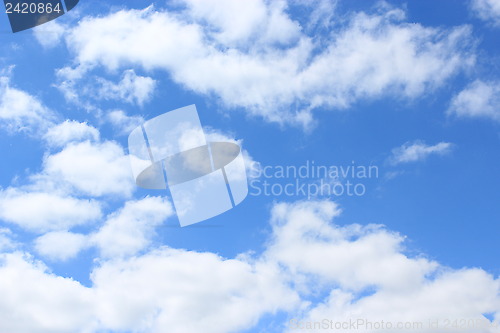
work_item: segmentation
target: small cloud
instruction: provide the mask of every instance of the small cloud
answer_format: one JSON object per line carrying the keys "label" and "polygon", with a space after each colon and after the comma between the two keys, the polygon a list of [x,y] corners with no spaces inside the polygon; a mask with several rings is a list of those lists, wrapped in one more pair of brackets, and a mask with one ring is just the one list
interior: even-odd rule
{"label": "small cloud", "polygon": [[123,100],[131,104],[136,104],[141,106],[152,98],[157,83],[153,78],[137,75],[134,70],[127,70],[123,72],[121,80],[116,83],[102,78],[98,78],[97,81],[100,86],[97,91],[97,93],[94,97],[105,100]]}
{"label": "small cloud", "polygon": [[459,117],[480,118],[488,118],[500,122],[500,81],[494,82],[484,82],[480,80],[476,80],[455,96],[453,97],[447,114],[453,114]]}
{"label": "small cloud", "polygon": [[88,245],[88,241],[87,236],[66,231],[56,231],[47,233],[39,237],[35,241],[35,248],[38,253],[47,258],[54,261],[65,261],[73,258],[83,249]]}
{"label": "small cloud", "polygon": [[53,193],[43,192],[28,192],[14,188],[9,188],[0,192],[0,220],[16,225],[26,230],[37,233],[43,233],[48,231],[63,230],[76,226],[88,224],[97,220],[102,217],[101,204],[94,200],[78,199],[70,196]]}
{"label": "small cloud", "polygon": [[453,146],[451,143],[445,142],[441,142],[437,144],[433,145],[427,145],[421,141],[417,140],[413,142],[407,142],[400,147],[398,147],[392,150],[392,155],[389,159],[389,162],[394,165],[404,163],[414,162],[426,159],[428,156],[433,154],[442,155],[449,153]]}
{"label": "small cloud", "polygon": [[385,172],[384,179],[387,180],[392,180],[398,177],[399,176],[403,175],[405,173],[402,171],[390,171],[386,173]]}

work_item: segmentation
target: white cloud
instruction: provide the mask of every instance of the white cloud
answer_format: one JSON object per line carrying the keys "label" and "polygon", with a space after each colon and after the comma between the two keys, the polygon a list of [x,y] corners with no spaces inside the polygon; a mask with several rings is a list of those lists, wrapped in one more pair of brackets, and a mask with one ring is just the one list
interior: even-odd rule
{"label": "white cloud", "polygon": [[101,112],[100,108],[95,105],[102,100],[115,101],[141,106],[152,99],[158,82],[150,77],[137,75],[133,69],[125,70],[118,81],[114,79],[107,79],[101,76],[93,75],[85,75],[94,67],[87,64],[79,64],[76,68],[64,67],[55,71],[58,81],[55,87],[59,89],[63,94],[66,100],[88,111]]}
{"label": "white cloud", "polygon": [[147,197],[141,200],[125,202],[124,207],[109,215],[102,226],[95,232],[88,234],[75,233],[64,231],[49,232],[35,239],[35,250],[41,255],[53,261],[65,261],[75,257],[80,251],[94,246],[99,248],[101,258],[112,259],[133,256],[146,249],[151,245],[155,234],[155,228],[160,225],[168,218],[174,214],[172,206],[166,198],[156,197]]}
{"label": "white cloud", "polygon": [[[131,196],[135,186],[128,157],[124,153],[121,146],[111,141],[99,142],[99,131],[87,124],[74,121],[67,121],[49,129],[44,137],[51,146],[65,146],[56,152],[45,154],[41,172],[29,175],[27,184],[17,187],[10,187],[0,191],[0,219],[17,225],[26,230],[39,233],[51,231],[65,231],[77,226],[87,224],[102,218],[101,206],[105,202],[87,197],[111,196],[115,199],[122,199]],[[73,253],[68,246],[68,253],[57,253],[49,246],[58,236],[62,245],[66,240],[61,232],[40,239],[37,243],[39,252],[53,259],[66,259],[71,257],[79,250],[75,249]],[[90,138],[97,142],[92,142],[86,138]]]}
{"label": "white cloud", "polygon": [[101,208],[98,202],[91,200],[78,199],[68,196],[54,193],[36,192],[25,192],[21,190],[13,188],[9,188],[0,192],[0,219],[17,225],[27,230],[35,232],[44,232],[54,230],[64,230],[79,225],[87,224],[101,218]]}
{"label": "white cloud", "polygon": [[105,117],[114,127],[118,129],[121,134],[129,134],[134,129],[145,122],[143,117],[139,116],[128,116],[124,111],[120,110],[114,110],[107,113]]}
{"label": "white cloud", "polygon": [[88,246],[88,241],[85,235],[64,231],[48,232],[35,240],[35,250],[41,255],[51,260],[64,261],[73,258],[83,249]]}
{"label": "white cloud", "polygon": [[56,86],[63,94],[66,100],[74,103],[81,104],[88,107],[88,102],[83,102],[80,100],[79,91],[76,86],[76,83],[83,78],[85,74],[89,69],[85,68],[86,67],[80,65],[74,68],[68,67],[64,67],[60,69],[56,70],[56,75],[60,81]]}
{"label": "white cloud", "polygon": [[10,73],[6,76],[0,75],[0,125],[10,132],[25,132],[31,134],[42,134],[46,129],[52,125],[56,117],[54,113],[45,106],[35,97],[22,90],[12,87],[10,83]]}
{"label": "white cloud", "polygon": [[280,278],[278,269],[261,263],[252,264],[239,260],[228,260],[211,253],[202,253],[166,248],[162,248],[145,255],[125,260],[108,261],[95,268],[91,277],[93,284],[91,288],[87,288],[72,280],[47,273],[43,265],[24,257],[19,253],[0,255],[0,309],[0,330],[8,332],[75,332],[120,331],[186,333],[193,332],[221,333],[239,331],[253,326],[265,314],[294,308],[299,301],[297,295],[286,286]]}
{"label": "white cloud", "polygon": [[108,100],[123,100],[129,103],[134,104],[142,105],[151,99],[156,86],[156,81],[151,78],[137,75],[134,70],[127,70],[123,73],[122,78],[117,84],[107,80],[100,78],[96,81],[98,85],[96,98]]}
{"label": "white cloud", "polygon": [[474,13],[481,19],[488,22],[497,27],[500,27],[500,1],[496,0],[471,0],[471,7]]}
{"label": "white cloud", "polygon": [[65,32],[67,28],[65,25],[61,24],[56,20],[54,20],[38,26],[33,29],[34,36],[41,45],[46,48],[50,48],[54,47],[60,43]]}
{"label": "white cloud", "polygon": [[133,178],[128,157],[124,153],[122,147],[116,143],[111,141],[107,141],[99,143],[92,143],[88,141],[76,143],[69,143],[62,151],[46,156],[43,167],[43,171],[39,174],[32,177],[34,181],[39,183],[38,187],[46,187],[55,184],[61,187],[68,187],[80,194],[99,197],[98,196],[112,195],[122,197],[129,197],[135,188],[135,184]]}
{"label": "white cloud", "polygon": [[0,331],[5,332],[34,333],[69,332],[92,332],[88,328],[93,326],[93,321],[95,317],[92,307],[92,290],[85,288],[74,280],[57,276],[49,273],[45,265],[19,253],[0,254],[0,305]]}
{"label": "white cloud", "polygon": [[[275,204],[271,216],[272,234],[261,255],[243,254],[229,260],[209,252],[198,252],[162,247],[144,254],[120,259],[98,261],[91,275],[92,286],[86,288],[74,281],[48,273],[45,267],[20,253],[0,255],[0,331],[31,332],[83,332],[116,331],[188,333],[194,332],[223,333],[251,329],[266,315],[274,321],[274,331],[287,331],[289,317],[304,321],[361,319],[393,321],[421,321],[425,324],[433,318],[483,318],[482,314],[493,314],[498,322],[500,318],[500,281],[480,269],[468,268],[452,270],[422,256],[412,257],[405,254],[404,237],[379,226],[337,225],[332,222],[341,214],[338,206],[330,200]],[[160,207],[160,199],[150,198],[141,203],[144,214],[152,203]],[[494,333],[494,328],[485,327],[462,331],[478,333]],[[125,208],[109,220],[124,214]],[[436,332],[425,328],[418,332]],[[283,315],[272,317],[280,311]]]}
{"label": "white cloud", "polygon": [[407,142],[400,147],[396,148],[392,150],[392,156],[388,159],[393,164],[399,164],[403,163],[414,162],[426,159],[430,155],[434,154],[438,155],[442,155],[446,154],[450,152],[453,146],[451,143],[445,142],[441,142],[434,145],[428,145],[421,141],[417,140],[413,142]]}
{"label": "white cloud", "polygon": [[76,121],[67,120],[59,124],[48,129],[47,133],[44,136],[44,138],[51,146],[60,147],[64,146],[70,142],[77,141],[83,141],[88,140],[99,141],[100,133],[95,127],[91,126],[84,122],[83,123]]}
{"label": "white cloud", "polygon": [[500,82],[484,82],[480,80],[477,80],[469,85],[452,99],[451,104],[448,110],[448,114],[453,114],[460,117],[469,117],[488,118],[496,121],[500,121]]}
{"label": "white cloud", "polygon": [[375,98],[388,95],[407,98],[413,98],[435,89],[460,70],[473,64],[475,59],[470,52],[471,38],[470,28],[464,26],[445,30],[406,23],[404,11],[382,6],[376,14],[357,13],[345,25],[326,34],[318,42],[308,35],[287,15],[285,3],[256,1],[235,3],[222,1],[207,2],[186,0],[186,9],[181,12],[156,11],[151,7],[144,10],[122,10],[102,17],[86,18],[67,35],[66,42],[83,71],[101,65],[112,70],[131,65],[140,66],[147,70],[165,69],[174,81],[198,93],[217,97],[228,107],[242,107],[252,114],[261,116],[270,121],[299,123],[307,127],[313,121],[311,110],[318,107],[345,108],[360,99]]}
{"label": "white cloud", "polygon": [[[279,204],[274,207],[272,215],[273,238],[264,255],[269,259],[277,261],[287,269],[289,279],[295,282],[304,299],[317,298],[322,292],[327,295],[318,302],[314,301],[303,315],[291,316],[305,322],[320,321],[324,319],[338,321],[364,319],[380,322],[420,321],[427,325],[430,319],[441,318],[482,318],[483,313],[497,313],[496,318],[500,319],[500,280],[477,268],[454,270],[440,265],[421,256],[413,258],[404,253],[403,237],[378,226],[368,226],[350,225],[341,227],[331,223],[340,213],[337,205],[329,201],[309,202],[290,204]],[[492,327],[481,330],[476,327],[465,332],[495,332]],[[437,332],[425,327],[418,332]],[[346,328],[345,332],[355,332],[360,330]],[[381,331],[376,329],[366,329],[367,333]]]}
{"label": "white cloud", "polygon": [[390,233],[379,226],[373,225],[364,226],[352,225],[342,228],[330,225],[326,222],[338,216],[341,212],[336,205],[328,201],[315,203],[304,202],[295,205],[283,204],[276,205],[273,210],[273,241],[267,250],[267,256],[285,265],[294,273],[314,274],[328,281],[332,280],[344,289],[351,290],[361,290],[369,286],[381,287],[390,290],[403,290],[422,282],[427,273],[435,270],[436,264],[423,259],[411,259],[401,253],[402,249],[401,244],[404,238],[394,233]]}
{"label": "white cloud", "polygon": [[[155,332],[233,332],[252,327],[263,314],[276,312],[281,309],[290,309],[297,305],[298,297],[281,281],[277,268],[263,264],[252,264],[239,260],[226,260],[214,254],[164,248],[141,257],[106,264],[94,272],[93,281],[97,290],[103,301],[97,305],[103,316],[103,321],[106,326],[116,330],[133,330]],[[126,296],[122,290],[140,290],[144,292]]]}
{"label": "white cloud", "polygon": [[[452,324],[456,319],[459,323],[465,320],[475,321],[477,325],[451,327],[447,329],[451,332],[484,333],[498,332],[497,323],[493,324],[482,314],[498,311],[499,307],[497,292],[499,288],[498,280],[494,280],[492,276],[479,269],[467,269],[443,273],[433,281],[428,280],[425,284],[417,286],[412,290],[404,292],[399,291],[379,290],[374,294],[357,300],[357,294],[334,288],[324,302],[313,307],[300,321],[305,322],[320,322],[325,318],[335,322],[356,321],[360,320],[372,322],[372,329],[368,326],[348,327],[342,332],[358,332],[362,330],[368,332],[387,332],[392,331],[401,332],[409,329],[394,330],[399,323],[422,326],[415,326],[410,329],[419,332],[432,333],[442,331],[448,319]],[[375,327],[382,322],[392,325],[393,330],[382,330]],[[429,323],[438,320],[440,329],[432,328]],[[286,330],[291,333],[297,330]],[[312,332],[321,332],[313,329]]]}
{"label": "white cloud", "polygon": [[203,22],[206,26],[206,30],[210,31],[209,36],[215,39],[221,44],[228,46],[235,46],[248,47],[248,43],[267,44],[279,43],[280,44],[287,44],[291,41],[300,37],[300,26],[295,22],[289,18],[285,11],[287,5],[285,1],[275,1],[271,3],[267,3],[263,1],[254,1],[236,2],[229,0],[210,0],[206,1],[198,0],[184,0],[187,10],[184,14],[199,23]]}
{"label": "white cloud", "polygon": [[154,228],[161,224],[169,217],[173,215],[173,208],[168,200],[157,197],[148,197],[138,201],[126,202],[124,207],[121,210],[110,215],[104,225],[95,233],[90,236],[90,242],[99,248],[102,256],[106,258],[110,258],[134,255],[143,250],[149,246],[154,232]]}

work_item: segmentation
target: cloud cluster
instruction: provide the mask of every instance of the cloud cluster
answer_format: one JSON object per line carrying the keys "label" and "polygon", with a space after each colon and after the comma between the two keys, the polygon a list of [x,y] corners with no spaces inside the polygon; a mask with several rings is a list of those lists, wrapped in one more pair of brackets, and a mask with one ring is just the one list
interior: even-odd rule
{"label": "cloud cluster", "polygon": [[[103,197],[126,199],[131,197],[135,187],[128,160],[121,146],[112,141],[94,142],[85,139],[86,135],[80,134],[98,134],[93,127],[89,130],[88,124],[65,122],[55,127],[48,137],[55,142],[68,142],[60,150],[46,154],[41,171],[29,176],[28,183],[20,186],[11,186],[0,190],[0,219],[17,225],[29,231],[40,233],[51,231],[64,231],[76,226],[98,221],[102,216]],[[72,137],[58,126],[68,126],[84,130],[80,132],[72,132]],[[82,141],[70,141],[79,137]]]}
{"label": "cloud cluster", "polygon": [[181,9],[172,11],[156,10],[152,7],[141,10],[122,10],[103,16],[85,18],[67,34],[65,40],[78,66],[62,68],[62,87],[67,86],[68,78],[78,71],[80,76],[99,65],[111,71],[136,65],[146,70],[159,69],[166,71],[175,82],[202,95],[214,96],[229,108],[240,107],[269,121],[295,123],[308,127],[313,120],[311,111],[316,108],[338,109],[347,107],[361,99],[371,99],[389,95],[405,98],[413,98],[435,90],[456,73],[474,63],[474,57],[470,50],[472,39],[469,27],[464,26],[447,29],[430,28],[414,23],[406,23],[404,11],[385,5],[378,6],[372,13],[355,13],[342,25],[328,33],[312,36],[289,14],[287,2],[281,1],[266,2],[262,0],[249,2],[215,1],[194,1],[184,1]]}
{"label": "cloud cluster", "polygon": [[[340,208],[331,201],[310,201],[291,203],[278,203],[273,207],[271,217],[272,232],[264,251],[258,255],[245,253],[230,259],[211,253],[161,247],[142,254],[128,254],[126,258],[112,256],[94,266],[91,276],[92,286],[86,287],[70,279],[52,275],[42,263],[21,252],[4,253],[0,257],[0,309],[0,329],[4,331],[27,332],[82,332],[117,331],[187,333],[194,332],[233,332],[252,328],[265,316],[275,318],[273,331],[284,332],[293,331],[289,324],[289,317],[304,322],[363,318],[371,320],[428,322],[429,318],[476,318],[488,322],[483,313],[500,320],[500,281],[481,269],[469,268],[454,270],[422,257],[411,257],[405,254],[402,236],[376,225],[352,225],[340,226],[333,223],[340,215]],[[51,239],[59,239],[57,233],[39,241],[42,247],[50,247]],[[493,327],[484,327],[462,331],[486,333],[495,332]],[[52,249],[62,248],[62,243],[57,241]],[[424,327],[420,332],[434,332]],[[80,242],[78,238],[71,236],[70,240]],[[111,220],[126,212],[126,208]]]}
{"label": "cloud cluster", "polygon": [[[53,261],[73,260],[84,249],[95,248],[97,257],[92,263],[89,286],[51,272],[49,268],[30,254],[31,248],[17,244],[13,233],[5,227],[0,230],[0,332],[195,332],[222,333],[248,330],[292,332],[288,319],[315,323],[324,320],[416,321],[425,323],[434,318],[476,319],[500,322],[500,279],[478,268],[451,269],[423,256],[408,256],[403,236],[378,225],[339,225],[341,209],[331,200],[272,204],[269,236],[260,253],[248,252],[227,259],[214,253],[155,245],[155,229],[175,213],[168,199],[159,197],[131,198],[135,188],[125,152],[117,142],[102,139],[98,129],[85,122],[59,121],[57,115],[28,93],[11,85],[9,74],[2,74],[0,81],[0,125],[12,132],[24,131],[38,135],[48,147],[40,170],[29,177],[28,184],[0,189],[0,220],[37,235],[32,248],[42,258]],[[81,102],[79,98],[92,95],[95,100],[121,100],[138,106],[149,101],[157,84],[154,79],[136,74],[134,67],[163,70],[179,85],[198,93],[218,98],[226,107],[240,107],[267,120],[311,126],[314,108],[343,109],[362,99],[396,96],[412,99],[432,91],[475,60],[468,50],[472,38],[469,27],[431,28],[405,22],[405,12],[382,3],[370,13],[354,13],[332,31],[312,38],[310,27],[332,26],[335,5],[320,0],[311,6],[328,9],[322,15],[305,2],[299,4],[309,8],[310,25],[306,27],[291,17],[285,1],[219,1],[185,0],[177,10],[122,10],[100,17],[86,17],[63,38],[56,26],[54,39],[45,45],[51,47],[62,37],[74,56],[75,67],[64,67],[57,73],[61,90],[69,100]],[[477,81],[455,97],[450,110],[458,115],[497,117],[497,84]],[[444,141],[431,146],[416,140],[393,150],[392,164],[406,163],[449,152],[452,145]],[[107,121],[123,132],[143,121],[140,117],[117,110],[107,115]],[[118,83],[88,74],[98,66],[123,74]],[[496,328],[487,325],[465,329],[460,332],[493,333]],[[96,90],[81,89],[86,79],[98,82]],[[225,139],[225,135],[208,129],[209,140]],[[106,205],[120,200],[121,207],[105,214]],[[425,326],[419,332],[436,332]]]}
{"label": "cloud cluster", "polygon": [[119,258],[134,255],[146,249],[151,245],[155,231],[155,227],[162,224],[165,220],[173,215],[173,210],[169,201],[159,197],[147,197],[140,200],[127,201],[122,208],[108,215],[104,223],[95,231],[88,234],[84,234],[65,231],[55,231],[46,233],[35,240],[35,248],[37,253],[52,261],[64,261],[76,257],[82,250],[96,246],[100,252],[100,256],[104,258]]}
{"label": "cloud cluster", "polygon": [[102,218],[103,202],[98,199],[105,196],[126,199],[131,196],[135,186],[131,173],[128,158],[119,144],[113,141],[101,140],[99,131],[94,127],[84,122],[66,120],[58,123],[59,115],[47,107],[35,97],[24,91],[10,85],[10,71],[4,72],[5,76],[0,77],[0,124],[9,132],[22,132],[42,139],[46,144],[48,149],[44,157],[41,170],[28,176],[27,182],[22,185],[0,188],[0,219],[34,233],[43,233],[51,231],[65,231],[78,226],[91,224]]}

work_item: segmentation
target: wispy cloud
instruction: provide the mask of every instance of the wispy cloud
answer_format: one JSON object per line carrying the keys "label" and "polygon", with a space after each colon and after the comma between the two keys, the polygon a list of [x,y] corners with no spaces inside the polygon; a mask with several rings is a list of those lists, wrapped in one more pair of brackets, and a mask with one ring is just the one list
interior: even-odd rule
{"label": "wispy cloud", "polygon": [[481,19],[488,22],[497,27],[500,27],[500,1],[496,0],[472,0],[471,3],[471,7],[474,13]]}
{"label": "wispy cloud", "polygon": [[389,162],[394,165],[399,164],[419,161],[424,160],[431,155],[442,155],[446,154],[450,152],[454,144],[447,142],[441,142],[434,145],[428,145],[421,141],[417,140],[412,142],[407,142],[400,147],[394,148],[392,151],[392,155],[389,159]]}
{"label": "wispy cloud", "polygon": [[113,111],[106,112],[104,116],[104,120],[112,124],[113,127],[118,130],[119,133],[128,135],[131,131],[145,122],[144,117],[135,115],[134,116],[130,116],[122,110],[111,110]]}
{"label": "wispy cloud", "polygon": [[14,87],[11,82],[11,71],[13,66],[6,70],[0,70],[0,126],[11,132],[23,132],[34,135],[42,135],[51,126],[53,126],[57,118],[55,113],[47,107],[36,97],[23,90]]}

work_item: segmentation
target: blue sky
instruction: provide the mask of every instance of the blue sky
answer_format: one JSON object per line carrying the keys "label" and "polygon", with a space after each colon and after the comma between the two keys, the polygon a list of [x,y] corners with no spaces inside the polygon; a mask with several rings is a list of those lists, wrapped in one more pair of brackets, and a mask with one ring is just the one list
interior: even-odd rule
{"label": "blue sky", "polygon": [[[302,323],[363,318],[391,323],[454,319],[478,319],[484,326],[467,327],[470,332],[493,332],[500,319],[499,219],[500,111],[500,4],[497,0],[378,2],[356,1],[178,1],[169,3],[134,0],[111,5],[91,0],[82,0],[74,10],[52,22],[12,35],[5,15],[0,22],[0,219],[0,293],[7,296],[0,298],[0,332],[294,332],[290,318]],[[260,185],[265,180],[279,188],[292,183],[318,184],[322,179],[268,178],[249,172],[279,167],[299,167],[308,163],[330,167],[377,167],[378,177],[323,179],[331,184],[360,183],[364,195],[252,195],[229,212],[181,229],[168,192],[136,188],[127,155],[127,137],[133,128],[162,113],[195,103],[206,133],[214,139],[238,142],[244,150],[250,181]]]}

